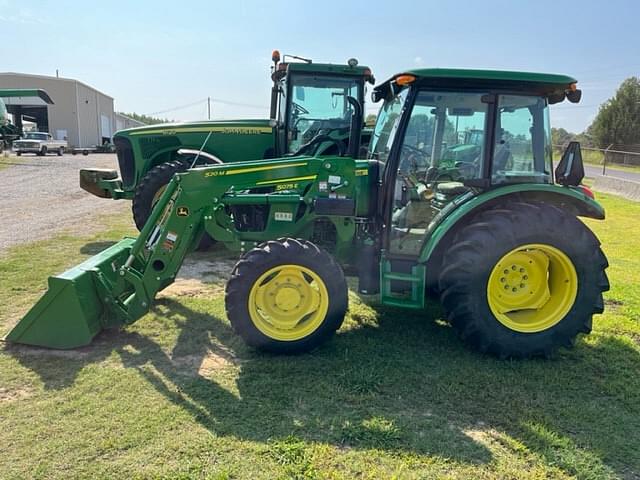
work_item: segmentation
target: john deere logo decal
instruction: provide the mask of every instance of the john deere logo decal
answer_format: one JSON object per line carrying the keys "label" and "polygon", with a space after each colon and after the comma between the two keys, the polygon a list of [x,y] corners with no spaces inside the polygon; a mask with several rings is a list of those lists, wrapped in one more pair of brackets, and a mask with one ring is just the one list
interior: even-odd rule
{"label": "john deere logo decal", "polygon": [[184,217],[190,216],[189,215],[189,209],[186,207],[178,207],[176,212],[177,216]]}

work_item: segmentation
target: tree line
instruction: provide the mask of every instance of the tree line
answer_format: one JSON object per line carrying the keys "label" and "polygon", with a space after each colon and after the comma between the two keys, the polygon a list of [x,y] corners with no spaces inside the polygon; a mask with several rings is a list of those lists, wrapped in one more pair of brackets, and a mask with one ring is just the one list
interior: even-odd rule
{"label": "tree line", "polygon": [[583,146],[590,146],[600,148],[605,148],[612,144],[631,145],[640,144],[640,79],[636,77],[630,77],[623,81],[616,91],[614,96],[601,105],[595,118],[591,124],[584,132],[577,134],[569,132],[562,128],[552,128],[552,141],[554,145],[563,145],[573,140],[580,141]]}
{"label": "tree line", "polygon": [[121,114],[138,121],[146,125],[151,125],[168,123],[172,123],[173,121],[165,118],[161,118],[150,116],[143,114],[138,114],[134,112],[128,113],[120,112]]}

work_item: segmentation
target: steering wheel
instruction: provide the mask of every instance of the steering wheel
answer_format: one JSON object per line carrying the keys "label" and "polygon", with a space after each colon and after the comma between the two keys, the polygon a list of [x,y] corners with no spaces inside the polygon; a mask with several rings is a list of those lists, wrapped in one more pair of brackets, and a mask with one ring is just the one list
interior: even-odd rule
{"label": "steering wheel", "polygon": [[294,102],[292,102],[292,105],[296,114],[308,114],[309,112],[307,109]]}
{"label": "steering wheel", "polygon": [[338,156],[343,156],[345,152],[345,148],[344,143],[340,140],[329,136],[328,134],[319,132],[317,135],[308,142],[300,146],[298,150],[292,153],[292,156],[296,156],[301,155],[312,147],[326,141],[330,142],[336,145],[338,152]]}

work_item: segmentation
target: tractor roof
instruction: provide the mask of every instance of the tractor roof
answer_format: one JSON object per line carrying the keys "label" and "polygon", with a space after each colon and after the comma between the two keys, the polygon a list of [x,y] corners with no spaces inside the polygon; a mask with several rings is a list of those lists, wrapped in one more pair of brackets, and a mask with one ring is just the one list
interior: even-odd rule
{"label": "tractor roof", "polygon": [[360,65],[352,67],[346,64],[328,64],[318,63],[296,62],[292,62],[290,63],[284,63],[287,67],[289,71],[296,71],[314,73],[331,73],[333,74],[338,73],[348,75],[354,75],[361,76],[370,74],[371,71],[369,67]]}
{"label": "tractor roof", "polygon": [[378,98],[383,98],[388,94],[391,83],[401,76],[406,75],[411,75],[416,77],[415,83],[422,86],[440,89],[448,88],[461,89],[493,89],[528,92],[545,95],[563,92],[569,89],[578,81],[570,76],[555,74],[514,71],[466,69],[432,68],[410,70],[395,75],[375,88]]}
{"label": "tractor roof", "polygon": [[271,76],[274,81],[282,79],[288,72],[296,72],[313,74],[350,75],[364,78],[372,84],[376,81],[369,67],[359,65],[355,66],[351,66],[347,64],[330,64],[306,62],[280,62],[277,69]]}

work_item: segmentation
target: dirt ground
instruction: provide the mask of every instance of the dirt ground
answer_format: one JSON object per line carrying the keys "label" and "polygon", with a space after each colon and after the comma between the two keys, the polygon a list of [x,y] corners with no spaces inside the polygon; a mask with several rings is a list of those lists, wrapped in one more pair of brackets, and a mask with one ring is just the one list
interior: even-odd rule
{"label": "dirt ground", "polygon": [[[50,238],[61,232],[80,233],[84,234],[100,230],[103,226],[98,219],[105,214],[121,212],[124,217],[131,218],[131,201],[104,199],[93,196],[79,187],[79,168],[105,168],[118,169],[116,154],[98,154],[86,156],[68,154],[61,157],[55,156],[40,157],[31,155],[0,157],[0,218],[5,219],[0,228],[0,256],[12,246]],[[208,253],[195,252],[185,259],[175,283],[160,293],[158,297],[196,296],[206,291],[222,292],[235,262],[234,260],[219,258]]]}
{"label": "dirt ground", "polygon": [[0,156],[0,165],[5,168],[0,169],[0,216],[3,220],[0,230],[0,255],[10,247],[19,244],[49,238],[59,232],[69,230],[88,232],[101,229],[101,225],[93,220],[101,214],[121,212],[126,215],[130,210],[130,202],[98,198],[79,188],[79,168],[108,168],[117,169],[117,160],[115,154],[99,154],[84,156],[67,154],[61,157],[51,155],[44,157],[25,155],[21,157],[9,156]]}

